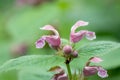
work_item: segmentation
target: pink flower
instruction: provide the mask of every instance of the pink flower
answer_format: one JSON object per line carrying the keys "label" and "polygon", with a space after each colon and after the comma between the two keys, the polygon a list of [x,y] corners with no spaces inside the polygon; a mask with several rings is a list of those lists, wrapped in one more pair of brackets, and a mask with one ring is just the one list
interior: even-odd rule
{"label": "pink flower", "polygon": [[84,75],[85,76],[89,76],[93,75],[97,73],[99,77],[104,78],[108,77],[107,71],[101,67],[97,66],[86,66],[83,71]]}
{"label": "pink flower", "polygon": [[81,27],[82,26],[87,26],[88,24],[88,22],[82,21],[78,21],[72,26],[71,30],[70,39],[70,41],[74,43],[79,42],[85,35],[87,39],[90,40],[96,39],[96,37],[95,32],[93,32],[86,30],[80,30],[79,32],[75,32],[77,28]]}
{"label": "pink flower", "polygon": [[60,42],[61,43],[59,34],[56,29],[51,26],[52,25],[47,25],[42,28],[39,29],[43,30],[46,30],[54,32],[55,35],[46,35],[41,37],[36,43],[36,48],[43,48],[45,44],[45,41],[49,43],[47,44],[51,45],[49,46],[53,48],[58,48],[60,46]]}

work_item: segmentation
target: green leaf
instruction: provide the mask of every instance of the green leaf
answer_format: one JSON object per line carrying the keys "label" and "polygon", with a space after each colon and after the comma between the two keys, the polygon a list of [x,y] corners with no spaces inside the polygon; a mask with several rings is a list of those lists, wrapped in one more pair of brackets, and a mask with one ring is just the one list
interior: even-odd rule
{"label": "green leaf", "polygon": [[[111,69],[118,68],[120,65],[120,61],[119,63],[120,59],[120,49],[118,49],[116,50],[111,52],[107,55],[101,56],[101,57],[104,61],[98,64],[100,65],[107,69]],[[112,63],[112,64],[111,65],[111,63]]]}
{"label": "green leaf", "polygon": [[80,55],[88,56],[92,57],[90,56],[101,56],[114,50],[120,48],[120,44],[115,42],[107,41],[97,41],[99,42],[95,42],[89,43],[80,47],[78,50]]}
{"label": "green leaf", "polygon": [[24,69],[20,71],[18,76],[18,80],[50,80],[52,78],[53,74],[44,70],[45,69],[33,68],[26,68],[28,69]]}
{"label": "green leaf", "polygon": [[29,56],[25,56],[14,59],[12,59],[3,64],[0,68],[0,72],[9,71],[9,70],[18,69],[22,69],[26,67],[37,67],[47,70],[45,71],[50,70],[48,69],[54,66],[58,65],[62,65],[60,64],[64,63],[64,59],[62,57],[51,55],[31,55]]}

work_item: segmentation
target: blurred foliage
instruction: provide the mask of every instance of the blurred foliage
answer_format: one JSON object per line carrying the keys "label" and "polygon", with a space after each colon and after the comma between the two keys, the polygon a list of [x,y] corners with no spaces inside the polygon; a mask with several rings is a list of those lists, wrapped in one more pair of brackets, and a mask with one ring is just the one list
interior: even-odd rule
{"label": "blurred foliage", "polygon": [[[119,34],[120,28],[120,0],[92,0],[46,0],[43,2],[36,5],[27,4],[21,6],[17,5],[17,0],[0,0],[0,58],[0,65],[1,65],[8,60],[16,57],[13,55],[18,55],[13,53],[12,49],[17,49],[13,47],[15,47],[25,43],[27,46],[27,50],[23,53],[26,53],[23,55],[30,55],[35,54],[37,55],[42,54],[44,55],[49,54],[53,54],[56,52],[49,48],[48,44],[42,49],[36,49],[34,44],[36,40],[40,38],[41,35],[46,34],[51,34],[50,32],[40,31],[39,28],[47,24],[50,24],[56,27],[60,33],[61,37],[63,37],[67,39],[69,39],[69,35],[71,26],[78,20],[82,20],[87,21],[89,22],[89,26],[85,27],[79,29],[86,29],[97,32],[96,33],[97,37],[96,41],[104,40],[120,42],[120,32]],[[0,80],[38,80],[42,79],[42,77],[46,80],[46,76],[45,78],[44,75],[45,74],[49,76],[52,76],[48,74],[47,73],[43,73],[43,77],[39,72],[40,72],[39,68],[34,68],[30,69],[29,68],[25,69],[21,69],[20,71],[12,71],[4,72],[6,73],[0,75]],[[106,80],[119,80],[120,78],[120,72],[119,70],[120,66],[119,61],[120,51],[118,48],[118,50],[111,52],[108,54],[101,57],[105,60],[100,64],[102,65],[109,70],[108,72],[111,76],[105,79]],[[83,44],[85,44],[90,41],[88,41],[84,39],[76,46],[78,47]],[[95,79],[101,80],[103,80],[95,76],[94,76],[89,80],[97,80]],[[71,64],[74,66],[75,62],[74,64]],[[27,0],[30,1],[32,0]]]}

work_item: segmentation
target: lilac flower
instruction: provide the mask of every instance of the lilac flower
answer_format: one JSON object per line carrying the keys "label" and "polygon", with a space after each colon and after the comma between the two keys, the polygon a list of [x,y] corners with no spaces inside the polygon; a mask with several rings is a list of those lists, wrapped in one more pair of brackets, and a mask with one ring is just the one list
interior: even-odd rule
{"label": "lilac flower", "polygon": [[[49,46],[56,49],[59,47],[60,47],[60,45],[61,43],[59,34],[55,28],[54,29],[51,25],[47,25],[42,28],[39,29],[43,30],[46,30],[54,32],[55,35],[46,35],[41,37],[36,43],[36,48],[43,48],[45,44],[45,41],[49,43],[47,44],[51,45]],[[78,32],[75,32],[76,29],[81,26],[85,26],[88,25],[88,22],[82,21],[78,21],[72,26],[70,36],[70,41],[74,43],[78,42],[79,41],[80,41],[85,35],[88,40],[92,40],[96,38],[95,32],[93,32],[86,30],[82,30]]]}
{"label": "lilac flower", "polygon": [[107,71],[101,67],[97,66],[86,66],[83,71],[84,75],[85,76],[89,76],[93,75],[97,73],[99,77],[104,78],[108,77]]}
{"label": "lilac flower", "polygon": [[79,42],[85,35],[87,39],[90,40],[96,39],[96,37],[95,32],[93,32],[86,30],[82,30],[78,32],[75,32],[77,28],[81,27],[82,26],[87,26],[88,24],[88,22],[82,21],[78,21],[72,26],[71,30],[70,39],[70,41],[74,43]]}
{"label": "lilac flower", "polygon": [[54,32],[55,35],[46,35],[41,37],[36,43],[36,48],[43,48],[45,44],[45,41],[49,43],[47,44],[51,45],[49,46],[53,48],[58,48],[60,46],[60,42],[61,43],[59,34],[56,29],[51,26],[52,25],[47,25],[42,28],[39,29],[43,30],[46,30]]}
{"label": "lilac flower", "polygon": [[85,76],[89,76],[93,75],[97,73],[99,77],[100,76],[102,78],[108,77],[107,71],[100,66],[89,66],[91,62],[96,63],[100,63],[98,62],[104,61],[100,58],[96,57],[91,57],[93,58],[90,58],[83,70],[84,77]]}

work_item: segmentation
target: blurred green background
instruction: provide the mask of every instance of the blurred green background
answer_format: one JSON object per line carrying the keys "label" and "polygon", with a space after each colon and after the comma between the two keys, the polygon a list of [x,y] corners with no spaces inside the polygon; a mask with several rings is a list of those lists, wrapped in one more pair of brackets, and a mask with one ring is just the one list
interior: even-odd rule
{"label": "blurred green background", "polygon": [[[1,65],[8,60],[14,58],[26,55],[30,55],[35,54],[37,55],[42,54],[54,54],[55,51],[50,49],[48,45],[44,46],[46,47],[42,49],[37,49],[35,48],[35,44],[36,40],[40,38],[41,35],[45,34],[49,34],[48,32],[44,31],[40,31],[40,29],[39,28],[47,24],[51,24],[52,25],[59,31],[60,35],[64,38],[69,39],[70,29],[71,27],[76,21],[81,20],[88,21],[89,25],[85,27],[81,28],[82,29],[87,29],[96,32],[97,38],[95,41],[105,40],[110,41],[120,42],[120,0],[0,0],[0,65]],[[109,77],[105,79],[102,79],[96,76],[90,77],[89,80],[97,80],[95,79],[102,80],[120,80],[120,50],[115,50],[117,51],[112,52],[108,55],[103,56],[104,61],[102,64],[104,68],[108,69],[108,71]],[[40,76],[39,77],[37,76],[36,78],[36,74],[39,75],[39,72],[33,72],[30,70],[24,71],[24,70],[19,72],[17,71],[11,71],[0,75],[0,80],[39,80]],[[82,40],[80,44],[86,44],[87,40],[85,39],[83,40]],[[27,77],[31,75],[31,78]]]}

